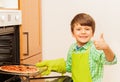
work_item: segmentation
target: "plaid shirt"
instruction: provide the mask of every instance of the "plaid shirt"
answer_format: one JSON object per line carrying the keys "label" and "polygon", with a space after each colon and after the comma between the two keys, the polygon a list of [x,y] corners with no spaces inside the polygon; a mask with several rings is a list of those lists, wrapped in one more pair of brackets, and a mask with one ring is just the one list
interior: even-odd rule
{"label": "plaid shirt", "polygon": [[72,58],[72,53],[73,51],[78,52],[83,52],[89,48],[90,47],[89,61],[89,65],[92,79],[92,82],[101,82],[103,77],[103,72],[104,64],[110,65],[118,63],[117,62],[116,56],[115,56],[113,61],[112,62],[108,62],[106,59],[104,52],[101,50],[97,50],[94,45],[92,41],[89,41],[88,43],[83,46],[79,48],[77,45],[77,43],[72,44],[71,47],[70,47],[68,52],[66,64],[66,68],[67,72],[71,72],[71,68],[72,64],[71,66]]}

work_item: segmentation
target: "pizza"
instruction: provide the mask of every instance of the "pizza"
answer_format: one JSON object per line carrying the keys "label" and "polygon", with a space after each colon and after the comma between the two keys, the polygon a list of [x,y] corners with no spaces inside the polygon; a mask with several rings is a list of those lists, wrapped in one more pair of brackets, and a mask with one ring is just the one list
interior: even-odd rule
{"label": "pizza", "polygon": [[37,67],[33,66],[19,65],[7,65],[3,66],[0,66],[0,70],[8,72],[17,73],[37,73],[39,70]]}

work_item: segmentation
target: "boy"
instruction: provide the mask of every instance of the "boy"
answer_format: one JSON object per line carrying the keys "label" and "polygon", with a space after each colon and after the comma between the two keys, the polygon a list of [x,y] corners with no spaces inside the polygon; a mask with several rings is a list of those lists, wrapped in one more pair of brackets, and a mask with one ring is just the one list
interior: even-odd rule
{"label": "boy", "polygon": [[72,34],[76,41],[76,43],[72,44],[68,52],[67,59],[65,62],[64,59],[49,60],[41,62],[36,64],[37,67],[46,66],[48,67],[48,70],[42,74],[48,74],[52,71],[61,72],[59,73],[71,72],[72,74],[72,76],[73,82],[101,82],[102,80],[103,74],[103,70],[104,64],[115,64],[117,61],[115,56],[113,52],[109,46],[105,41],[102,33],[100,36],[98,41],[92,41],[91,38],[93,37],[95,30],[95,22],[91,16],[87,14],[83,13],[80,13],[75,16],[71,22],[71,30]]}

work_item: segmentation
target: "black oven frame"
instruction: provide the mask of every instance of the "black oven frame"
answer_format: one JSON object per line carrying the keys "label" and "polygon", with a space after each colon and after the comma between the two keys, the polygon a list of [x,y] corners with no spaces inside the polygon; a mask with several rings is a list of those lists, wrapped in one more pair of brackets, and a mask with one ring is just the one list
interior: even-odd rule
{"label": "black oven frame", "polygon": [[[10,27],[14,28],[14,29],[13,33],[10,32],[10,34],[13,34],[13,35],[14,41],[13,39],[14,43],[13,41],[14,44],[12,44],[14,49],[12,50],[14,50],[13,54],[14,56],[14,60],[11,62],[10,63],[14,65],[15,63],[15,65],[19,65],[20,63],[20,36],[19,29],[20,25],[12,25],[8,26],[2,26],[4,27],[0,26],[0,29],[4,29],[5,31],[6,28],[10,28]],[[2,73],[0,73],[0,82],[7,82],[5,81],[10,82],[21,82],[19,76],[16,76],[18,77],[13,79],[10,81],[6,81],[8,80],[14,77],[15,77],[15,75],[11,75]],[[9,32],[7,33],[4,34],[5,33],[1,34],[0,35],[0,36],[4,35],[3,36],[7,34],[9,34]],[[3,65],[6,65],[4,63],[3,61]]]}

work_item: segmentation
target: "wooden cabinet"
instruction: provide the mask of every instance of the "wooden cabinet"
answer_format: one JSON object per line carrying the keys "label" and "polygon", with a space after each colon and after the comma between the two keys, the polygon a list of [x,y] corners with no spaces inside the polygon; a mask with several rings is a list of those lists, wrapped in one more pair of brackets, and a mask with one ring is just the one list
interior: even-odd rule
{"label": "wooden cabinet", "polygon": [[40,61],[42,57],[41,58],[42,54],[42,35],[41,31],[42,33],[41,28],[41,0],[19,0],[18,2],[19,6],[19,10],[23,11],[22,12],[22,25],[20,27],[20,55],[21,63],[28,64],[34,64]]}

